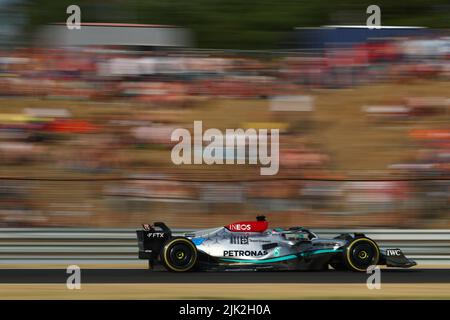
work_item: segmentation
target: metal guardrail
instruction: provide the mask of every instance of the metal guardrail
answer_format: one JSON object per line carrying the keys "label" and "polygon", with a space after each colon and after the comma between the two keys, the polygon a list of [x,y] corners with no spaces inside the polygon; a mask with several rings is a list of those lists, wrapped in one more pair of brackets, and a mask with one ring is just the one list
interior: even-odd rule
{"label": "metal guardrail", "polygon": [[[44,264],[67,263],[129,263],[144,262],[137,259],[137,241],[134,229],[88,229],[58,228],[0,228],[0,264],[23,264],[40,263]],[[379,243],[381,248],[401,248],[407,256],[412,258],[420,264],[450,264],[450,229],[313,229],[321,237],[333,237],[341,233],[352,232],[362,232]],[[192,231],[194,229],[176,229],[172,231],[176,234]]]}

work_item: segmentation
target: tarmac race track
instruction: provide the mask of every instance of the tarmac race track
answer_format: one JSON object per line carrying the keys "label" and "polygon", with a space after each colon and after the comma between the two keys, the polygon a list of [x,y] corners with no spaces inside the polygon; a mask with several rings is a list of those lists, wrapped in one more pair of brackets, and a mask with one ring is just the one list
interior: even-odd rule
{"label": "tarmac race track", "polygon": [[[141,269],[81,269],[81,282],[86,283],[204,283],[320,283],[366,283],[369,274],[364,273],[333,271],[311,272],[307,271],[297,272],[286,271],[282,272],[252,272],[246,271],[236,272],[207,272],[173,273],[165,271],[156,271]],[[0,269],[0,284],[28,284],[43,283],[48,284],[65,283],[69,275],[65,269]],[[381,269],[381,282],[386,283],[450,283],[450,269]]]}

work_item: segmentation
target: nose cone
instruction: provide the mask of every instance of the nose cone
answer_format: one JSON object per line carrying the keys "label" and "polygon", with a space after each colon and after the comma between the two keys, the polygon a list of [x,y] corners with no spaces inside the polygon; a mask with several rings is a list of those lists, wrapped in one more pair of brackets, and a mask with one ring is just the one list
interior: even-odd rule
{"label": "nose cone", "polygon": [[415,260],[407,259],[409,260],[409,264],[408,267],[412,267],[417,265],[417,262],[413,261]]}

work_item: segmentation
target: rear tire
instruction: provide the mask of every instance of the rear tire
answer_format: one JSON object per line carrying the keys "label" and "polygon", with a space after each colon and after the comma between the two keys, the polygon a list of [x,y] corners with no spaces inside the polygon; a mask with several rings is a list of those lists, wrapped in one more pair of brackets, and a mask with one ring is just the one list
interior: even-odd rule
{"label": "rear tire", "polygon": [[161,259],[162,263],[167,270],[174,272],[186,272],[190,271],[194,269],[196,265],[198,256],[196,247],[189,239],[181,237],[175,237],[170,239],[165,243],[161,252]]}
{"label": "rear tire", "polygon": [[346,266],[349,270],[361,272],[365,272],[369,266],[373,265],[377,265],[380,259],[380,251],[377,244],[372,240],[366,237],[360,237],[352,240],[346,247],[344,254],[344,261]]}

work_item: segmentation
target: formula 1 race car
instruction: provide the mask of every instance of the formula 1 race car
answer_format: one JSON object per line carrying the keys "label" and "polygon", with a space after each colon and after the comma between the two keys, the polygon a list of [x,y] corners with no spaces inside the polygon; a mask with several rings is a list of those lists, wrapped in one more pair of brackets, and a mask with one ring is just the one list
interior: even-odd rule
{"label": "formula 1 race car", "polygon": [[256,221],[235,222],[227,226],[187,233],[182,236],[173,236],[171,231],[163,222],[157,222],[152,225],[143,225],[143,229],[137,231],[139,251],[139,258],[148,260],[150,269],[159,264],[164,266],[167,270],[175,272],[184,272],[196,270],[208,271],[259,270],[326,270],[330,266],[337,270],[347,270],[364,272],[370,265],[383,265],[406,268],[414,266],[416,262],[405,257],[401,250],[397,248],[381,250],[375,241],[360,233],[348,234],[342,234],[332,239],[321,239],[314,233],[302,227],[280,228],[268,229],[268,223],[264,216],[258,216]]}

